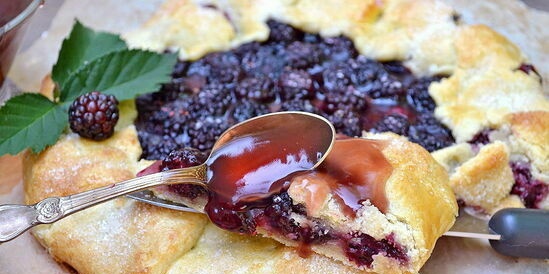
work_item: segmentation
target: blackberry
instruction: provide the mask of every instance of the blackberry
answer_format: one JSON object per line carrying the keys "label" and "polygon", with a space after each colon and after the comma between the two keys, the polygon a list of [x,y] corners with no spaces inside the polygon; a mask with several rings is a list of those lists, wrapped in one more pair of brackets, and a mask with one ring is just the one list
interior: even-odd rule
{"label": "blackberry", "polygon": [[257,77],[251,77],[243,79],[236,87],[236,93],[242,98],[246,98],[251,99],[258,102],[265,103],[271,102],[275,99],[276,93],[275,86],[271,79],[262,75]]}
{"label": "blackberry", "polygon": [[467,141],[467,143],[475,145],[485,145],[489,143],[490,143],[490,133],[494,130],[490,129],[486,129],[484,130],[483,130],[474,135],[471,140]]}
{"label": "blackberry", "polygon": [[282,72],[282,73],[279,79],[278,84],[282,92],[281,95],[282,99],[288,100],[293,99],[306,99],[311,98],[313,94],[312,85],[313,81],[308,73],[302,70],[297,70],[289,69]]}
{"label": "blackberry", "polygon": [[213,53],[209,54],[204,58],[206,62],[210,65],[210,73],[208,77],[210,82],[219,83],[225,83],[237,81],[241,79],[242,73],[239,59],[237,55],[231,52],[221,52],[219,53]]}
{"label": "blackberry", "polygon": [[410,141],[417,143],[424,147],[424,148],[430,152],[452,145],[455,141],[452,135],[450,130],[436,119],[432,114],[428,113],[424,113],[417,117],[417,123],[409,127],[409,137]]}
{"label": "blackberry", "polygon": [[324,56],[328,57],[330,60],[328,61],[337,61],[335,62],[345,61],[358,55],[358,53],[352,41],[348,38],[341,36],[336,37],[328,37],[323,39],[319,46]]}
{"label": "blackberry", "polygon": [[109,95],[103,94],[97,91],[93,91],[82,95],[75,99],[68,110],[70,128],[74,132],[85,138],[96,140],[103,140],[113,135],[115,126],[119,118],[118,101],[113,95]]}
{"label": "blackberry", "polygon": [[284,101],[280,106],[280,111],[303,111],[313,113],[318,113],[318,110],[313,106],[309,100],[305,100],[295,99],[294,100]]}
{"label": "blackberry", "polygon": [[190,146],[206,152],[210,150],[213,146],[217,138],[226,130],[232,125],[228,120],[218,117],[207,116],[203,119],[198,119],[192,122],[188,126],[188,133],[190,142]]}
{"label": "blackberry", "polygon": [[[185,168],[199,165],[206,161],[207,155],[200,151],[196,149],[188,147],[184,147],[183,149],[175,150],[171,151],[162,161],[160,165],[160,170],[162,171],[180,168]],[[207,190],[202,187],[198,185],[190,184],[174,184],[167,186],[170,191],[174,193],[191,199],[195,199],[199,197],[207,195]]]}
{"label": "blackberry", "polygon": [[311,224],[301,224],[297,222],[292,217],[292,213],[296,213],[302,215],[306,215],[306,213],[302,206],[298,205],[293,205],[292,199],[287,192],[283,192],[275,195],[271,198],[271,202],[265,209],[264,216],[270,227],[277,230],[292,240],[308,244],[316,244],[325,242],[333,238],[332,234],[329,227],[313,219]]}
{"label": "blackberry", "polygon": [[[323,115],[334,124],[338,132],[352,136],[359,136],[363,130],[380,131],[391,131],[401,134],[431,150],[435,150],[453,143],[453,138],[449,130],[431,116],[436,105],[427,92],[430,83],[441,78],[437,76],[417,79],[399,60],[381,63],[358,54],[351,40],[342,36],[325,38],[317,34],[305,33],[286,24],[271,20],[266,23],[271,29],[269,40],[262,42],[250,42],[228,51],[211,53],[193,62],[179,61],[174,68],[171,82],[164,84],[159,92],[141,96],[136,101],[138,116],[136,124],[143,149],[143,158],[156,159],[167,156],[170,150],[191,147],[208,151],[222,132],[232,125],[252,117],[274,111],[299,110]],[[532,72],[534,68],[524,63],[518,70]]]}
{"label": "blackberry", "polygon": [[361,87],[370,83],[385,75],[387,73],[382,65],[375,61],[367,58],[361,55],[356,58],[348,60],[347,62],[350,66],[354,72],[351,76],[351,80],[354,85],[358,87]]}
{"label": "blackberry", "polygon": [[269,42],[290,42],[302,39],[304,35],[302,31],[296,29],[289,25],[279,22],[272,20],[267,20],[267,24],[270,30],[269,37]]}
{"label": "blackberry", "polygon": [[352,68],[348,63],[344,62],[338,62],[333,64],[326,68],[322,74],[322,79],[324,86],[325,90],[344,90],[347,86],[351,84],[351,79],[353,72]]}
{"label": "blackberry", "polygon": [[231,52],[215,52],[207,55],[203,58],[191,64],[188,69],[187,75],[199,75],[207,78],[210,82],[219,83],[224,83],[239,80],[242,74],[241,72],[240,63],[238,56]]}
{"label": "blackberry", "polygon": [[142,130],[138,132],[138,137],[143,151],[141,157],[148,160],[157,160],[161,159],[165,157],[172,151],[178,148],[177,143],[171,138],[169,136],[151,133]]}
{"label": "blackberry", "polygon": [[189,147],[184,147],[183,149],[175,150],[171,151],[162,161],[160,166],[160,170],[162,171],[181,168],[185,168],[199,165],[203,163],[207,159],[207,155],[199,150]]}
{"label": "blackberry", "polygon": [[306,43],[295,41],[288,45],[286,49],[286,63],[293,68],[303,69],[314,65],[320,62],[321,58],[320,53],[313,44]]}
{"label": "blackberry", "polygon": [[408,132],[410,124],[409,123],[408,118],[403,115],[399,114],[392,114],[384,117],[375,125],[372,131],[375,132],[392,132],[404,136],[408,136]]}
{"label": "blackberry", "polygon": [[253,76],[262,75],[272,79],[278,78],[285,65],[285,59],[283,55],[284,51],[276,45],[264,45],[256,50],[242,54],[241,68],[247,76]]}
{"label": "blackberry", "polygon": [[388,74],[383,74],[380,78],[365,85],[363,90],[367,95],[373,99],[384,98],[390,99],[394,101],[398,101],[398,97],[402,96],[405,92],[404,88],[401,82],[394,78]]}
{"label": "blackberry", "polygon": [[332,114],[339,109],[344,109],[348,108],[349,110],[357,112],[361,112],[366,109],[367,105],[366,97],[362,96],[359,91],[352,86],[348,86],[342,90],[324,91],[324,98],[322,106],[322,110],[328,114]]}
{"label": "blackberry", "polygon": [[431,97],[428,91],[429,86],[433,81],[437,81],[440,79],[436,78],[427,77],[418,79],[411,84],[408,88],[407,93],[407,100],[409,105],[413,107],[416,111],[421,112],[433,112],[436,106],[435,102]]}
{"label": "blackberry", "polygon": [[528,163],[520,162],[514,162],[510,164],[514,177],[515,182],[512,188],[511,193],[519,196],[527,208],[539,208],[538,204],[545,199],[545,198],[549,193],[549,185],[545,184],[539,180],[535,180],[532,176],[530,167]]}
{"label": "blackberry", "polygon": [[395,259],[403,263],[407,263],[407,257],[404,248],[395,242],[393,234],[391,234],[385,238],[380,240],[377,240],[373,237],[367,234],[355,232],[347,235],[344,244],[345,251],[349,259],[362,266],[364,265],[370,268],[373,261],[373,256],[380,253],[384,254],[384,255]]}
{"label": "blackberry", "polygon": [[234,87],[222,84],[212,84],[203,88],[201,91],[191,98],[187,100],[188,102],[188,108],[192,115],[196,115],[204,113],[207,113],[214,116],[220,116],[224,115],[227,109],[236,102],[234,94]]}
{"label": "blackberry", "polygon": [[269,109],[264,104],[260,104],[250,100],[244,100],[237,104],[232,111],[231,116],[234,120],[234,124],[251,118],[257,116],[269,113]]}
{"label": "blackberry", "polygon": [[348,109],[337,109],[333,114],[329,115],[324,115],[334,126],[334,127],[338,133],[341,133],[351,137],[356,136],[361,136],[362,131],[360,115],[359,114]]}

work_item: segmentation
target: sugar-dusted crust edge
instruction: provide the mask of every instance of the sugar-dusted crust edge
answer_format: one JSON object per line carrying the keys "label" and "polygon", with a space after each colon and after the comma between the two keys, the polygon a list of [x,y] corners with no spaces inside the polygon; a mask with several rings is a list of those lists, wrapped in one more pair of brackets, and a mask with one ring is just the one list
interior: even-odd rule
{"label": "sugar-dusted crust edge", "polygon": [[[33,228],[31,232],[53,257],[57,261],[72,268],[81,273],[164,273],[177,258],[192,248],[202,233],[207,218],[197,214],[173,211],[144,204],[122,197],[74,214],[50,225],[41,225]],[[25,157],[24,166],[24,185],[26,202],[31,204],[47,197],[65,196],[132,178],[143,165],[137,161],[141,151],[134,128],[131,126],[117,131],[114,136],[103,142],[97,142],[84,140],[74,134],[65,135],[54,145],[37,155],[29,152]]]}

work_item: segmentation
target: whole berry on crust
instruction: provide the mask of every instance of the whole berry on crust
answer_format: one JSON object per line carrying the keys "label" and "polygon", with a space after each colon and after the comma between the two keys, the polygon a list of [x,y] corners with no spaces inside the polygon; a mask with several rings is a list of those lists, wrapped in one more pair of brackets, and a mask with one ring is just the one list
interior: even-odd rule
{"label": "whole berry on crust", "polygon": [[115,126],[119,118],[118,101],[113,95],[107,95],[97,91],[93,91],[82,95],[75,99],[69,108],[69,122],[71,130],[82,137],[95,140],[103,140],[113,135]]}

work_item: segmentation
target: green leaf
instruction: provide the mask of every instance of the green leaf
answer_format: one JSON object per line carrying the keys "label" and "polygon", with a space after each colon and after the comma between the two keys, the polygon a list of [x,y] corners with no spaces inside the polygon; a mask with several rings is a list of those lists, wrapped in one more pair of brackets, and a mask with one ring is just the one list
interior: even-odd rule
{"label": "green leaf", "polygon": [[52,70],[52,78],[58,85],[62,85],[66,80],[82,66],[96,59],[109,53],[122,50],[127,49],[125,42],[117,35],[104,32],[96,32],[84,26],[78,21],[76,21],[68,38],[63,41],[61,49],[59,53],[58,59]]}
{"label": "green leaf", "polygon": [[45,97],[39,94],[30,93],[26,93],[9,99],[6,103],[0,110],[0,155],[7,154],[16,154],[29,147],[35,152],[41,151],[48,145],[55,143],[67,124],[68,116],[61,106],[55,104]]}
{"label": "green leaf", "polygon": [[172,70],[177,60],[177,54],[159,54],[152,52],[137,50],[126,50],[111,53],[93,61],[82,68],[77,72],[71,75],[61,87],[61,101],[66,102],[70,102],[80,95],[95,90],[105,93],[115,95],[119,101],[135,98],[136,95],[155,91],[159,89],[161,84],[169,82]]}

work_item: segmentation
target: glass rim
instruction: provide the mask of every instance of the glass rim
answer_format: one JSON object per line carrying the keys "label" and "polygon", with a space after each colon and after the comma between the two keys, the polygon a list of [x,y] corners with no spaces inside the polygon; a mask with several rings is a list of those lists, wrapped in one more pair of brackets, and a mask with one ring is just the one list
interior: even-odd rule
{"label": "glass rim", "polygon": [[0,26],[0,35],[2,35],[20,24],[32,15],[41,4],[44,0],[32,0],[26,8],[20,13],[12,19],[2,26]]}

